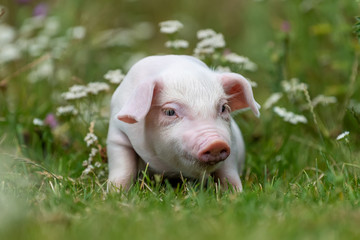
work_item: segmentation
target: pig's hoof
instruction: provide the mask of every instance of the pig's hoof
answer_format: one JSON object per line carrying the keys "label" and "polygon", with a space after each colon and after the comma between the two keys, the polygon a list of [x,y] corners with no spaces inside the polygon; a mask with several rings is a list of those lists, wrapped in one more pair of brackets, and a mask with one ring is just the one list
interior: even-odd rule
{"label": "pig's hoof", "polygon": [[130,188],[130,184],[129,183],[125,183],[111,180],[108,180],[107,185],[107,192],[119,192],[117,193],[121,192],[126,191]]}

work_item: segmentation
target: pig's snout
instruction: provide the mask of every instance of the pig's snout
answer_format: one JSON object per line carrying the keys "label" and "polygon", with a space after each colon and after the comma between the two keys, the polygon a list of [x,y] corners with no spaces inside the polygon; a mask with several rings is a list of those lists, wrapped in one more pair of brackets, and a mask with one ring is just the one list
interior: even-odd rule
{"label": "pig's snout", "polygon": [[219,162],[224,161],[230,154],[230,148],[226,142],[222,141],[216,141],[209,144],[199,151],[198,158],[201,162],[208,164],[215,164]]}

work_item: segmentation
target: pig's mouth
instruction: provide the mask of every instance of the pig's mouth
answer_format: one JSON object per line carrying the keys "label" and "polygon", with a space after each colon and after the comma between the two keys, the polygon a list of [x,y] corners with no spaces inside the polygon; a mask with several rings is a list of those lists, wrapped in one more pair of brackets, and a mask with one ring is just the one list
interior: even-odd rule
{"label": "pig's mouth", "polygon": [[215,171],[218,167],[224,161],[222,160],[215,159],[210,161],[203,161],[195,157],[191,154],[187,153],[188,154],[183,154],[182,158],[187,162],[191,164],[195,169],[199,169],[202,173],[202,171],[211,172]]}
{"label": "pig's mouth", "polygon": [[206,166],[204,167],[209,166],[215,166],[215,165],[220,163],[221,162],[225,160],[223,159],[221,160],[217,160],[204,162],[199,160],[197,160],[198,162],[201,166]]}

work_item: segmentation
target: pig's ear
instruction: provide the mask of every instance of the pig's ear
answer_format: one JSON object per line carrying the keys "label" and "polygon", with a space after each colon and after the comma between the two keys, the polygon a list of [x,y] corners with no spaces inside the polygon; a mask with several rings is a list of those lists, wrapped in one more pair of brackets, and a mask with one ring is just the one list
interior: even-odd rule
{"label": "pig's ear", "polygon": [[148,113],[150,109],[154,94],[155,89],[160,83],[156,80],[148,80],[150,81],[145,81],[139,84],[133,91],[130,97],[119,112],[117,114],[117,118],[121,121],[131,124],[135,123],[143,119]]}
{"label": "pig's ear", "polygon": [[234,73],[224,73],[220,75],[220,80],[226,93],[229,97],[229,105],[232,111],[233,111],[245,108],[250,108],[254,114],[258,117],[260,116],[260,111],[259,113],[260,106],[255,100],[253,96],[252,88],[249,82],[242,75]]}

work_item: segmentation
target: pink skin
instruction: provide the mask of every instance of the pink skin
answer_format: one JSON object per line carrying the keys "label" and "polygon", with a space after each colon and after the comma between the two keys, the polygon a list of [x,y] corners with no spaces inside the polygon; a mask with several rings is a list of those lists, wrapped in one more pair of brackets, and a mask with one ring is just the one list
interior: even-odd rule
{"label": "pink skin", "polygon": [[[159,118],[158,123],[163,127],[173,124],[178,121],[189,122],[188,124],[184,124],[182,136],[182,141],[181,145],[184,146],[183,151],[187,153],[184,155],[190,156],[204,165],[214,165],[226,159],[230,154],[230,148],[228,143],[229,139],[228,133],[218,129],[214,120],[213,122],[200,120],[190,114],[191,111],[181,104],[173,102],[169,102],[162,105],[158,114]],[[230,120],[229,109],[226,100],[221,100],[220,104],[220,117],[226,121]],[[166,112],[171,111],[174,116],[167,116]],[[223,105],[225,109],[221,109]],[[185,131],[186,128],[190,130]]]}
{"label": "pink skin", "polygon": [[207,146],[201,150],[197,157],[200,161],[209,164],[217,164],[217,163],[225,160],[230,154],[230,148],[226,142],[219,140],[215,140]]}
{"label": "pink skin", "polygon": [[229,137],[227,132],[221,132],[221,130],[216,128],[216,126],[204,123],[203,127],[199,121],[200,125],[185,132],[182,138],[183,140],[184,150],[189,149],[193,157],[199,160],[200,162],[205,163],[212,165],[218,162],[225,160],[230,153],[230,148],[227,140]]}
{"label": "pink skin", "polygon": [[156,56],[145,58],[134,65],[113,95],[111,106],[111,115],[107,142],[108,146],[109,166],[109,188],[123,188],[128,189],[139,171],[148,163],[150,168],[156,173],[172,176],[181,174],[186,177],[201,178],[213,173],[225,187],[230,183],[236,190],[241,191],[242,187],[239,174],[244,161],[244,145],[240,130],[230,115],[231,111],[249,107],[257,117],[259,105],[254,100],[251,87],[247,80],[239,74],[231,73],[220,74],[212,71],[202,62],[190,56],[181,56],[169,55],[167,56]]}

